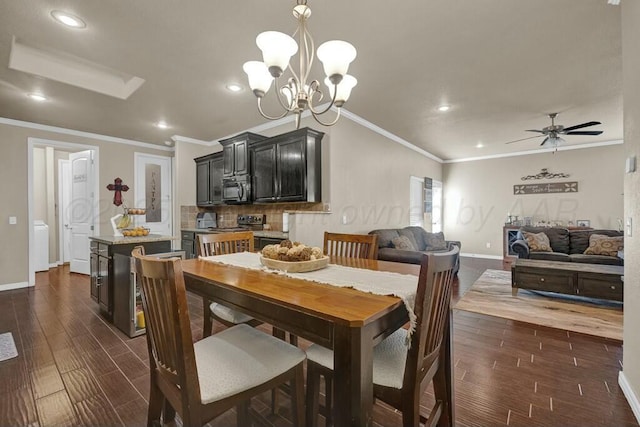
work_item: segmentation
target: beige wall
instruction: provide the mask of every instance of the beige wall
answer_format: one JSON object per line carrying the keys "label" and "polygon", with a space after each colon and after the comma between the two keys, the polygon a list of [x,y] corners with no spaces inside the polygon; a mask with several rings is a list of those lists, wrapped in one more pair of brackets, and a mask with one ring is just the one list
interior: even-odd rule
{"label": "beige wall", "polygon": [[[322,141],[323,159],[323,202],[330,207],[331,214],[315,213],[298,214],[290,216],[290,234],[293,239],[313,245],[321,245],[324,231],[351,233],[367,233],[373,229],[402,227],[409,225],[409,188],[410,176],[430,177],[437,180],[441,180],[441,164],[382,136],[352,121],[342,118],[338,124],[330,128],[322,128],[309,121],[307,125],[327,133]],[[346,224],[343,224],[342,217],[346,215]]]}
{"label": "beige wall", "polygon": [[[163,151],[118,143],[40,130],[29,129],[0,123],[0,138],[2,150],[0,161],[0,182],[7,183],[0,187],[0,198],[6,202],[0,204],[0,235],[4,244],[0,246],[0,291],[2,286],[28,282],[28,243],[27,162],[28,138],[32,137],[63,142],[96,146],[99,150],[99,193],[97,198],[99,205],[100,221],[97,234],[112,234],[109,218],[122,210],[112,204],[113,192],[107,190],[106,186],[119,176],[131,188],[124,198],[133,197],[133,184],[134,152],[142,152],[172,157],[172,152]],[[17,225],[9,225],[9,216],[17,217]]]}
{"label": "beige wall", "polygon": [[[625,218],[633,218],[633,235],[625,237],[624,334],[623,361],[624,365],[621,383],[626,382],[630,389],[625,394],[634,408],[636,417],[640,423],[640,336],[637,329],[640,324],[640,261],[640,241],[639,237],[640,229],[640,172],[625,174],[624,186],[625,200]],[[640,51],[637,44],[640,39],[640,2],[634,1],[622,2],[623,75],[625,156],[635,156],[640,161],[640,74]]]}
{"label": "beige wall", "polygon": [[[543,153],[523,156],[445,164],[443,169],[444,191],[444,229],[446,238],[462,241],[462,253],[502,256],[502,229],[508,213],[516,215],[521,219],[525,216],[533,216],[535,220],[574,222],[579,219],[589,219],[593,228],[618,229],[618,221],[623,215],[624,144],[603,147]],[[578,181],[578,192],[534,195],[513,195],[513,185],[524,183],[562,182]],[[547,168],[550,173],[569,173],[569,178],[549,180],[522,181],[520,177],[538,174],[542,168]]]}

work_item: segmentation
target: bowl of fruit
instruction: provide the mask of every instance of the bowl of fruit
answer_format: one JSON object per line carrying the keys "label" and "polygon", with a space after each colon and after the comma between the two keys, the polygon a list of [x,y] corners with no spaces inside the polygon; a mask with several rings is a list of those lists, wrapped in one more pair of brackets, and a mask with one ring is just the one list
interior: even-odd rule
{"label": "bowl of fruit", "polygon": [[127,208],[126,211],[129,215],[145,215],[146,213],[146,209],[142,208]]}
{"label": "bowl of fruit", "polygon": [[149,235],[150,231],[150,228],[140,227],[141,226],[129,229],[123,229],[121,232],[124,237],[141,237]]}

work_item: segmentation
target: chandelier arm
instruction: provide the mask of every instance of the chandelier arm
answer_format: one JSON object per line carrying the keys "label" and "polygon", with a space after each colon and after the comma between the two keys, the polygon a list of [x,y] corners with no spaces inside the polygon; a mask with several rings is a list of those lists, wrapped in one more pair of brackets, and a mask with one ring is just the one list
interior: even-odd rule
{"label": "chandelier arm", "polygon": [[285,110],[283,114],[279,116],[270,116],[265,113],[264,112],[261,105],[261,99],[263,98],[257,98],[258,102],[257,104],[259,113],[265,118],[271,120],[277,120],[285,117],[290,111],[291,110],[285,109]]}
{"label": "chandelier arm", "polygon": [[[289,90],[291,95],[291,99],[294,100],[295,96],[294,90],[289,86],[294,85],[295,88],[296,82],[291,77],[287,84],[280,87],[280,91],[276,89],[276,96],[281,106],[288,112],[294,111],[294,108],[290,105],[285,104],[282,93],[283,90]],[[277,89],[277,82],[275,86]]]}
{"label": "chandelier arm", "polygon": [[311,112],[314,119],[320,124],[327,127],[332,126],[337,123],[341,115],[341,107],[338,107],[337,115],[333,121],[328,123],[322,122],[318,117],[318,115],[322,114],[327,111],[326,109],[323,113],[317,114],[312,111]]}
{"label": "chandelier arm", "polygon": [[[325,109],[321,111],[317,111],[313,108],[312,101],[312,96],[309,97],[309,100],[308,107],[311,112],[314,116],[315,118],[315,115],[321,115],[325,113],[333,106],[334,106],[337,94],[337,85],[334,84],[334,93],[331,101]],[[314,94],[316,93],[320,93],[322,97],[322,91],[315,89]],[[340,112],[340,106],[339,108],[338,106],[339,110]],[[335,121],[332,123],[335,124]],[[317,84],[317,81],[313,81],[316,82]],[[339,113],[338,116],[339,118]]]}
{"label": "chandelier arm", "polygon": [[305,24],[304,28],[304,47],[306,55],[306,70],[304,78],[305,83],[309,77],[311,71],[315,56],[315,46],[313,38],[307,29]]}

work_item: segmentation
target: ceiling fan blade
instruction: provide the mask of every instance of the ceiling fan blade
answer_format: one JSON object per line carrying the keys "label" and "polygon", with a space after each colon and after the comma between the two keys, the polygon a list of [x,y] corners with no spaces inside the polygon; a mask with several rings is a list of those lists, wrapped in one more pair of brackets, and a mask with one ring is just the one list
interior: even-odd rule
{"label": "ceiling fan blade", "polygon": [[510,141],[505,143],[505,144],[509,144],[522,141],[541,137],[538,135],[534,136],[521,139]]}
{"label": "ceiling fan blade", "polygon": [[569,132],[563,132],[564,134],[569,135],[599,135],[603,133],[603,131],[571,131]]}
{"label": "ceiling fan blade", "polygon": [[524,131],[532,132],[536,132],[544,134],[545,132],[542,130],[526,130]]}
{"label": "ceiling fan blade", "polygon": [[540,145],[541,146],[545,146],[545,144],[547,144],[550,139],[549,137],[546,137]]}
{"label": "ceiling fan blade", "polygon": [[598,125],[602,124],[600,123],[602,122],[593,121],[589,122],[588,122],[577,125],[572,126],[565,128],[564,128],[562,132],[565,133],[568,131],[579,129],[586,127]]}

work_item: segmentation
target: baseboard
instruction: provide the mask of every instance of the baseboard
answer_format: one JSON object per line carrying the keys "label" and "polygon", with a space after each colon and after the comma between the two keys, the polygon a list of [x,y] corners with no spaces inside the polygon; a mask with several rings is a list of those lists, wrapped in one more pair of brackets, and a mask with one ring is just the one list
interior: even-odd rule
{"label": "baseboard", "polygon": [[493,255],[480,254],[468,253],[460,253],[460,256],[463,257],[479,258],[488,259],[503,260],[503,256]]}
{"label": "baseboard", "polygon": [[61,265],[57,262],[53,263],[50,263],[49,266],[50,269],[53,268],[59,267],[57,266]]}
{"label": "baseboard", "polygon": [[19,283],[1,284],[0,285],[0,292],[3,291],[18,289],[29,287],[29,286],[28,282],[17,282]]}
{"label": "baseboard", "polygon": [[640,423],[640,401],[638,397],[633,390],[622,370],[619,374],[619,384],[635,416],[637,421]]}

